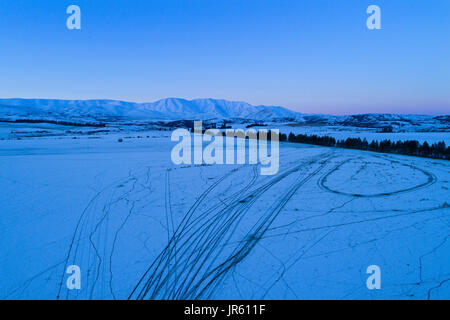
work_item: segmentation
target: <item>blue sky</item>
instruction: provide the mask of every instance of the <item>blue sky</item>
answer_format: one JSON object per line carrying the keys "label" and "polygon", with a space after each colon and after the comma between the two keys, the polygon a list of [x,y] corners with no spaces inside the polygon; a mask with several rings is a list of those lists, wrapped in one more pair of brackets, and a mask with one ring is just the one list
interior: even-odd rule
{"label": "blue sky", "polygon": [[[392,1],[370,0],[132,0],[70,0],[1,0],[0,5],[0,97],[87,99],[104,98],[144,102],[167,97],[196,98],[210,97],[249,102],[253,104],[281,105],[301,112],[343,114],[373,112],[439,114],[450,114],[450,0],[398,0]],[[73,3],[82,9],[82,30],[66,29],[66,8]],[[381,7],[382,30],[367,30],[366,25],[366,9],[372,3]]]}

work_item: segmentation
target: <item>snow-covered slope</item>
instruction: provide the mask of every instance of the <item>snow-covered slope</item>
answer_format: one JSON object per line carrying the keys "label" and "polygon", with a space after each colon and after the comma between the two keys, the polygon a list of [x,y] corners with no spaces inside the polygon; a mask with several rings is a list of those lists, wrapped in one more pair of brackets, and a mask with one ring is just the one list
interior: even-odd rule
{"label": "snow-covered slope", "polygon": [[0,99],[0,120],[35,119],[88,122],[93,121],[129,121],[178,120],[234,119],[240,119],[273,122],[294,122],[300,125],[361,127],[378,128],[391,126],[396,129],[411,131],[450,131],[450,116],[405,115],[385,114],[367,114],[344,116],[302,114],[279,106],[254,106],[244,102],[210,99],[200,99],[190,100],[175,98],[170,98],[148,103],[139,103],[111,100],[66,100],[44,99]]}
{"label": "snow-covered slope", "polygon": [[387,114],[360,114],[356,115],[337,116],[329,115],[302,115],[300,121],[302,124],[322,126],[339,126],[350,127],[373,128],[379,128],[392,127],[394,131],[398,130],[407,131],[450,131],[450,116],[448,115],[435,116],[425,115],[409,115]]}
{"label": "snow-covered slope", "polygon": [[132,120],[191,119],[227,119],[238,118],[258,120],[273,120],[299,117],[300,114],[281,107],[263,106],[253,106],[244,102],[235,102],[223,100],[205,99],[188,100],[173,98],[169,98],[150,103],[138,103],[110,100],[58,100],[36,99],[0,99],[0,118],[19,118],[23,117],[30,118],[46,118],[70,120],[82,119],[89,120],[104,120],[113,119]]}

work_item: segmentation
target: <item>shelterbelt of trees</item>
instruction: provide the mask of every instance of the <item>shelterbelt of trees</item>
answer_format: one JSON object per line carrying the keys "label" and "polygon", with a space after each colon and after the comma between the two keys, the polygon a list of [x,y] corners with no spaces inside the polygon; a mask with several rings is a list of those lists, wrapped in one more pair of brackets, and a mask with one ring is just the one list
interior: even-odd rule
{"label": "shelterbelt of trees", "polygon": [[324,146],[363,150],[385,153],[390,153],[415,156],[438,159],[450,160],[450,146],[447,147],[444,141],[436,143],[430,144],[426,142],[420,143],[416,140],[394,141],[387,139],[380,141],[373,141],[369,143],[366,139],[356,138],[348,138],[344,140],[336,140],[335,138],[328,136],[323,136],[300,134],[296,135],[291,132],[288,136],[285,134],[280,134],[280,141],[295,143],[301,143]]}

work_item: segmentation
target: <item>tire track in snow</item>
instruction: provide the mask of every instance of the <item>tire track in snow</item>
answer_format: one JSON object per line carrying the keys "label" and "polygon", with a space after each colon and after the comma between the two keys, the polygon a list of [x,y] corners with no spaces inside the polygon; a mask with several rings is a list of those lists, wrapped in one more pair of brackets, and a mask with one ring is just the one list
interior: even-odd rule
{"label": "tire track in snow", "polygon": [[326,185],[327,180],[332,174],[338,170],[344,165],[357,158],[352,157],[341,162],[328,172],[319,179],[318,184],[320,188],[329,192],[341,195],[348,196],[364,198],[377,198],[384,197],[415,191],[421,188],[427,187],[435,183],[437,180],[436,176],[432,173],[416,166],[391,159],[386,159],[392,162],[421,172],[427,177],[427,181],[414,186],[390,192],[377,193],[373,194],[351,193],[341,191],[333,189]]}
{"label": "tire track in snow", "polygon": [[[128,299],[196,299],[207,298],[212,295],[228,272],[232,268],[247,256],[286,204],[297,190],[319,172],[327,163],[327,159],[323,160],[325,154],[321,154],[307,164],[307,166],[313,166],[322,159],[321,165],[305,178],[294,183],[274,206],[260,218],[236,248],[227,257],[221,257],[222,251],[235,233],[237,226],[246,213],[261,196],[282,180],[305,167],[305,164],[297,165],[276,176],[266,183],[254,190],[242,190],[227,208],[220,208],[223,204],[218,205],[213,214],[206,218],[206,214],[201,215],[203,224],[195,229],[188,223],[179,228],[173,238],[172,242],[177,243],[178,266],[175,267],[179,272],[178,277],[174,278],[172,273],[168,272],[166,261],[172,250],[169,246],[155,259],[131,293]],[[192,218],[188,213],[185,218],[188,222]]]}

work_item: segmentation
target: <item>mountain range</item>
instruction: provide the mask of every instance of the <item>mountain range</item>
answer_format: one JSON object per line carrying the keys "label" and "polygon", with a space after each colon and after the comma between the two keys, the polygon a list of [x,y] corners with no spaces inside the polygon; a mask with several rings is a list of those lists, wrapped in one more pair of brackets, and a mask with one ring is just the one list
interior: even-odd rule
{"label": "mountain range", "polygon": [[113,100],[66,100],[44,99],[0,99],[0,117],[41,117],[70,120],[77,119],[95,120],[110,119],[135,120],[169,120],[192,119],[204,120],[209,119],[242,119],[265,120],[296,118],[300,114],[282,107],[266,106],[254,106],[244,102],[236,102],[212,99],[200,99],[190,100],[174,98],[169,98],[149,103],[138,103]]}
{"label": "mountain range", "polygon": [[373,114],[348,115],[344,116],[305,114],[297,112],[278,106],[254,106],[245,102],[240,102],[212,99],[201,99],[189,100],[177,98],[168,98],[148,103],[139,103],[114,100],[68,100],[46,99],[0,99],[0,121],[37,120],[87,122],[98,121],[103,122],[126,121],[207,120],[223,119],[232,120],[266,122],[293,122],[301,125],[330,126],[377,127],[384,127],[388,126],[408,128],[415,131],[419,130],[430,131],[450,131],[450,115],[439,116],[419,115]]}

